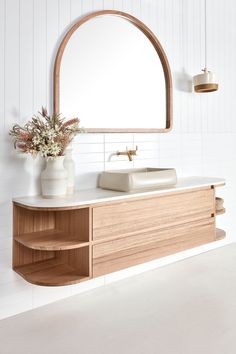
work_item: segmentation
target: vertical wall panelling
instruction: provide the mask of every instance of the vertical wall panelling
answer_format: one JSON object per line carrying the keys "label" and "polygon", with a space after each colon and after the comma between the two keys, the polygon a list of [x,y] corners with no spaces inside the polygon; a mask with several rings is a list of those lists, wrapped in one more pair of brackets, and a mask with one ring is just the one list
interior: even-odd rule
{"label": "vertical wall panelling", "polygon": [[0,115],[1,119],[0,120],[0,130],[1,132],[0,134],[1,136],[4,128],[5,102],[5,25],[6,27],[5,18],[6,20],[5,14],[6,2],[5,0],[1,0],[0,3],[0,79]]}
{"label": "vertical wall panelling", "polygon": [[59,0],[58,7],[58,27],[60,38],[64,35],[66,30],[71,22],[71,2],[67,0]]}
{"label": "vertical wall panelling", "polygon": [[53,67],[57,48],[59,41],[58,42],[60,32],[59,29],[59,13],[58,0],[51,0],[46,2],[46,57],[47,61],[46,70],[47,68],[46,75],[46,93],[47,103],[46,105],[50,111],[52,111],[53,101],[52,103],[53,91]]}
{"label": "vertical wall panelling", "polygon": [[[116,11],[117,10],[123,11],[123,6],[125,1],[121,0],[113,0],[111,5],[108,3],[112,2],[109,0],[105,0],[106,2],[107,3],[103,6],[108,6],[106,5],[110,6],[112,5]],[[137,3],[141,0],[137,0],[136,3]]]}
{"label": "vertical wall panelling", "polygon": [[34,92],[34,81],[33,83],[34,67],[33,65],[34,61],[34,54],[33,37],[34,33],[32,29],[33,29],[34,13],[34,2],[30,0],[20,1],[19,22],[19,117],[21,122],[25,122],[34,112],[33,102]]}
{"label": "vertical wall panelling", "polygon": [[130,1],[128,2],[120,0],[115,3],[113,0],[114,6],[115,9],[119,8],[118,9],[127,13],[133,14],[134,16],[135,6],[136,5],[137,7],[137,2],[139,5],[139,1],[136,1],[136,4],[133,3],[135,2]]}
{"label": "vertical wall panelling", "polygon": [[81,9],[82,14],[87,14],[91,12],[92,10],[93,12],[93,0],[87,0],[89,1],[85,1],[83,2],[82,0],[82,4]]}
{"label": "vertical wall panelling", "polygon": [[[175,99],[173,103],[173,108],[175,119],[175,131],[180,132],[181,130],[181,102],[184,90],[188,89],[190,79],[184,71],[183,67],[182,58],[182,46],[183,48],[182,40],[182,36],[180,36],[181,31],[182,17],[183,16],[182,11],[182,7],[175,1],[173,1],[173,22],[171,40],[173,48],[172,55],[170,59],[170,63],[172,71],[173,82]],[[185,81],[183,78],[185,74]],[[174,61],[174,65],[172,64]]]}
{"label": "vertical wall panelling", "polygon": [[46,18],[46,0],[34,0],[33,25],[32,31],[34,35],[33,52],[34,53],[33,57],[34,63],[33,62],[34,74],[33,80],[34,82],[34,97],[33,104],[34,112],[36,112],[40,109],[42,105],[45,106],[47,105],[47,99],[46,95],[47,91],[47,59],[46,50],[47,46],[46,37],[47,33]]}
{"label": "vertical wall panelling", "polygon": [[[204,67],[204,0],[30,0],[0,0],[0,189],[0,319],[103,284],[113,279],[138,272],[222,245],[235,240],[236,180],[236,120],[234,116],[236,111],[235,88],[236,66],[236,50],[235,46],[236,32],[235,22],[236,6],[235,0],[227,0],[227,4],[221,0],[207,0],[208,8],[208,67],[219,76],[219,92],[205,94],[196,94],[192,92],[191,78]],[[8,132],[9,127],[15,122],[23,123],[43,106],[52,107],[52,71],[55,54],[60,40],[66,31],[81,15],[103,9],[115,9],[127,12],[139,18],[151,28],[157,36],[167,54],[173,76],[174,92],[174,123],[173,132],[166,134],[84,134],[76,138],[73,144],[73,155],[76,162],[76,182],[79,189],[92,188],[96,186],[98,173],[103,170],[146,166],[175,167],[179,176],[194,175],[218,176],[227,178],[227,188],[218,191],[218,195],[225,199],[227,213],[219,217],[217,221],[219,226],[227,230],[227,239],[214,245],[201,247],[148,265],[143,265],[133,270],[96,279],[90,282],[66,288],[45,289],[33,286],[18,277],[11,269],[11,200],[13,196],[36,194],[40,192],[39,176],[42,168],[42,161],[15,154],[12,150]],[[138,155],[131,163],[125,156],[116,157],[116,151],[134,147],[139,146]],[[82,127],[87,123],[82,121]]]}
{"label": "vertical wall panelling", "polygon": [[103,3],[104,9],[113,9],[114,3],[114,1],[112,0],[103,0]]}
{"label": "vertical wall panelling", "polygon": [[6,29],[5,54],[5,118],[5,126],[7,131],[11,125],[19,119],[19,107],[20,103],[19,84],[20,71],[19,64],[20,63],[19,56],[20,52],[19,51],[20,38],[19,37],[19,25],[20,11],[19,0],[9,0],[5,2],[6,10],[5,8],[6,18],[5,17],[6,24],[5,31]]}
{"label": "vertical wall panelling", "polygon": [[93,11],[97,11],[102,10],[104,6],[103,5],[103,0],[96,0],[98,1],[93,1]]}

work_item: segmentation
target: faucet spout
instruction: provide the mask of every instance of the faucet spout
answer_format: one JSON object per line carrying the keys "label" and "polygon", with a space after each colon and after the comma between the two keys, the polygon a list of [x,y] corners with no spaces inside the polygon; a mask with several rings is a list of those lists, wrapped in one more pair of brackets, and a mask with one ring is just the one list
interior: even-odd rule
{"label": "faucet spout", "polygon": [[128,151],[127,154],[129,161],[130,161],[134,160],[132,158],[132,153],[131,155],[130,151]]}

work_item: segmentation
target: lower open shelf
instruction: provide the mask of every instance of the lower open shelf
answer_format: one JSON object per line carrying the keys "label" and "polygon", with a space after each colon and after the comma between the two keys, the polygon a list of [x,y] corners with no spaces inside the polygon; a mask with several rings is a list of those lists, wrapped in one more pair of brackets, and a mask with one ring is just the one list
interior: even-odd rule
{"label": "lower open shelf", "polygon": [[89,207],[70,210],[53,210],[47,209],[31,210],[18,205],[14,205],[14,229],[13,252],[13,269],[26,280],[31,283],[44,286],[60,286],[74,284],[82,281],[87,280],[91,277],[90,226],[90,211]]}
{"label": "lower open shelf", "polygon": [[14,270],[19,274],[26,280],[31,283],[38,285],[47,286],[51,286],[68,285],[77,283],[89,279],[90,277],[85,275],[81,275],[79,271],[72,266],[66,263],[63,263],[61,259],[54,258],[47,260],[21,266],[15,267]]}
{"label": "lower open shelf", "polygon": [[225,209],[226,208],[223,208],[219,210],[216,210],[216,216],[224,214],[226,212]]}
{"label": "lower open shelf", "polygon": [[216,231],[216,241],[220,240],[226,237],[226,232],[224,230],[217,228]]}

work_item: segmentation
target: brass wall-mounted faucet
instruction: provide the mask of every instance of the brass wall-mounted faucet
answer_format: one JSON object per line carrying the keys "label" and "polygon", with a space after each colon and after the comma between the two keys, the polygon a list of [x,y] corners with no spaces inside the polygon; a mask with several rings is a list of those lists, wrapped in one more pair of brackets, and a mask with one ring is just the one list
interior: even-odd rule
{"label": "brass wall-mounted faucet", "polygon": [[126,147],[126,151],[120,151],[122,152],[118,151],[117,153],[117,156],[123,155],[127,155],[130,162],[131,161],[134,159],[132,157],[137,155],[138,146],[137,145],[135,150],[133,150],[129,149],[128,151],[128,147]]}

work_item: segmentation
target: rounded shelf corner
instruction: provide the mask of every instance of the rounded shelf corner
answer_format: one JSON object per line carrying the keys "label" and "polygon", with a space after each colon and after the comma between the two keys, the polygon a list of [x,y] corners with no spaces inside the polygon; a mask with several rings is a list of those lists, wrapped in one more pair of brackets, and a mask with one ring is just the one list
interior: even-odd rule
{"label": "rounded shelf corner", "polygon": [[68,264],[62,263],[59,259],[56,258],[34,263],[16,267],[13,269],[20,275],[28,282],[36,285],[47,286],[59,286],[70,285],[78,283],[82,281],[90,279],[89,275],[85,275],[81,274],[74,268]]}
{"label": "rounded shelf corner", "polygon": [[216,216],[224,214],[226,212],[225,208],[223,208],[219,210],[216,210],[215,215],[216,213]]}
{"label": "rounded shelf corner", "polygon": [[226,232],[224,230],[217,228],[216,231],[216,241],[223,239],[226,237]]}

